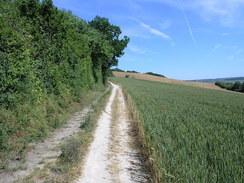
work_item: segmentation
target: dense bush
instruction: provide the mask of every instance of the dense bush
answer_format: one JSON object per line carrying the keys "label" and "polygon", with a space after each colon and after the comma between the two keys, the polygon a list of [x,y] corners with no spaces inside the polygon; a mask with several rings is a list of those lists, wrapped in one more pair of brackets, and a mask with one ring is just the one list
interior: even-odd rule
{"label": "dense bush", "polygon": [[[107,18],[96,17],[91,22],[87,22],[69,12],[58,10],[53,4],[52,0],[2,0],[0,3],[0,133],[0,152],[10,149],[14,146],[23,146],[21,139],[25,138],[34,139],[44,135],[49,127],[58,127],[61,123],[59,116],[73,102],[81,102],[82,93],[94,87],[98,84],[106,83],[107,76],[109,68],[118,64],[118,58],[124,54],[123,51],[127,45],[129,38],[118,39],[121,33],[120,27],[110,24]],[[19,142],[8,140],[14,136],[18,137]],[[10,116],[6,116],[9,112]]]}
{"label": "dense bush", "polygon": [[125,71],[118,68],[113,68],[115,69],[111,69],[111,71],[124,72],[125,72]]}
{"label": "dense bush", "polygon": [[129,41],[127,37],[121,40],[117,37],[121,34],[120,28],[109,23],[108,19],[99,17],[88,23],[72,14],[68,12],[58,10],[53,4],[51,0],[44,0],[40,3],[39,0],[19,0],[15,1],[7,1],[1,2],[1,10],[4,10],[0,17],[0,59],[1,63],[0,68],[1,79],[0,104],[5,107],[10,108],[16,104],[26,100],[26,95],[34,102],[40,102],[45,93],[59,95],[64,89],[68,89],[76,99],[82,89],[90,89],[94,83],[105,82],[107,75],[107,70],[112,66],[118,63],[117,58],[123,55],[123,50]]}
{"label": "dense bush", "polygon": [[139,73],[139,72],[132,70],[127,70],[127,72],[132,73]]}

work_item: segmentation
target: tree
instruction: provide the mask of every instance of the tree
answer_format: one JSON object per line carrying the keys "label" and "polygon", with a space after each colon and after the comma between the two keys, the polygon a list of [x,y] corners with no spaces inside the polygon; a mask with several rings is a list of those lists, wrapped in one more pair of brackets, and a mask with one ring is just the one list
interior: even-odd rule
{"label": "tree", "polygon": [[237,91],[239,91],[241,88],[241,83],[237,81],[238,82],[235,82],[232,88],[232,90]]}
{"label": "tree", "polygon": [[26,16],[29,19],[36,19],[38,16],[40,5],[40,4],[39,0],[18,0],[17,3],[19,9],[22,16]]}
{"label": "tree", "polygon": [[244,92],[244,82],[242,82],[241,88],[241,92]]}
{"label": "tree", "polygon": [[[84,92],[90,90],[95,85],[95,81],[99,83],[105,82],[107,77],[107,71],[110,66],[117,64],[117,58],[123,55],[123,50],[126,46],[129,40],[128,38],[118,39],[121,32],[119,27],[111,25],[106,18],[97,18],[90,24],[69,12],[58,10],[53,4],[52,0],[0,0],[0,110],[0,127],[0,157],[5,157],[5,154],[17,154],[15,153],[8,153],[14,150],[21,151],[27,143],[46,134],[46,130],[58,127],[64,121],[56,114],[62,114],[64,109],[68,107],[74,102],[80,102]],[[23,143],[15,144],[16,140]],[[15,134],[23,134],[21,137]],[[105,30],[101,27],[104,26]]]}
{"label": "tree", "polygon": [[119,39],[119,35],[120,36],[122,32],[120,28],[120,27],[110,24],[109,20],[106,18],[104,18],[97,16],[88,24],[97,30],[101,33],[108,44],[112,49],[108,51],[113,55],[111,57],[106,59],[107,60],[102,60],[102,71],[104,76],[104,82],[106,81],[106,77],[108,69],[113,66],[117,66],[118,64],[118,58],[125,54],[124,53],[123,51],[126,47],[129,42],[129,38],[126,36],[125,35],[123,39]]}

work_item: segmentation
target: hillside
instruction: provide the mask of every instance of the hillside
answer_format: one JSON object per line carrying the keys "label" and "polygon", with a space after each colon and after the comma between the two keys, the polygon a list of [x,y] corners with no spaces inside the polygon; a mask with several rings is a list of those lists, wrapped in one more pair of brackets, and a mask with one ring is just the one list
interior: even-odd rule
{"label": "hillside", "polygon": [[244,77],[230,77],[228,78],[220,78],[208,79],[192,80],[187,80],[187,82],[199,82],[210,83],[214,83],[219,81],[224,82],[231,83],[238,82],[236,81],[242,82],[244,81]]}
{"label": "hillside", "polygon": [[113,75],[116,77],[118,77],[125,78],[127,74],[128,75],[130,79],[131,78],[143,80],[155,81],[159,82],[175,84],[178,84],[191,86],[203,88],[214,89],[218,90],[222,90],[222,89],[218,87],[211,83],[192,82],[182,81],[183,80],[178,80],[167,78],[159,77],[146,74],[134,73],[123,72],[119,72],[113,71]]}

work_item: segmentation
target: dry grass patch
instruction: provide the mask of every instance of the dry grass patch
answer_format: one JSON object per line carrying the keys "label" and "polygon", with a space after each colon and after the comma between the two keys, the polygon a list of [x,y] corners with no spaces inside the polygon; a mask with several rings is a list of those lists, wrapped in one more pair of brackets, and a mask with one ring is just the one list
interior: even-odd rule
{"label": "dry grass patch", "polygon": [[143,80],[154,81],[173,84],[178,84],[192,86],[197,87],[210,89],[223,90],[215,85],[216,84],[209,83],[193,82],[189,82],[178,80],[167,78],[160,77],[146,74],[135,73],[123,72],[119,72],[113,71],[113,75],[116,77],[120,77],[123,78],[128,77],[130,78]]}

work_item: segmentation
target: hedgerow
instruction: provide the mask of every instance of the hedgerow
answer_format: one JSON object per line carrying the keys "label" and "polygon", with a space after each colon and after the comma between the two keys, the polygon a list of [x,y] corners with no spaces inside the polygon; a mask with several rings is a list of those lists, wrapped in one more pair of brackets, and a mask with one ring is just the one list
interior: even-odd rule
{"label": "hedgerow", "polygon": [[54,6],[52,0],[2,0],[0,3],[0,133],[0,156],[2,151],[6,153],[24,148],[26,143],[45,135],[51,128],[55,128],[61,125],[63,121],[60,116],[64,114],[66,109],[74,102],[82,102],[85,94],[97,85],[107,84],[106,83],[109,68],[118,64],[118,58],[124,54],[123,50],[127,45],[129,38],[118,39],[121,33],[120,27],[110,24],[108,19],[97,16],[92,21],[88,22],[74,15],[69,11],[59,10]]}

